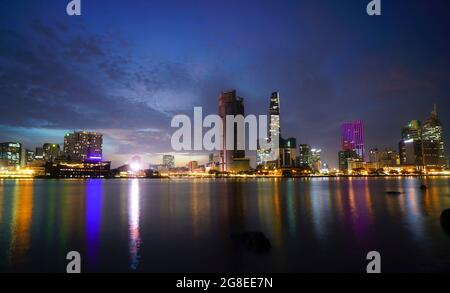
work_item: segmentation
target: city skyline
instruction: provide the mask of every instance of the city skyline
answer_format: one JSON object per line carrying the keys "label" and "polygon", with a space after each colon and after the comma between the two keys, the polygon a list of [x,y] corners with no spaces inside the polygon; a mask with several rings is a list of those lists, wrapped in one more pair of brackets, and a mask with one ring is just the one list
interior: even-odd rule
{"label": "city skyline", "polygon": [[[340,130],[341,142],[341,149],[338,153],[338,166],[331,169],[346,170],[358,169],[361,163],[376,163],[372,158],[378,158],[382,161],[396,161],[395,165],[391,163],[376,168],[400,166],[435,167],[440,168],[449,165],[449,157],[442,138],[445,136],[435,103],[430,115],[423,124],[420,120],[412,120],[405,126],[400,128],[401,140],[398,146],[398,150],[385,146],[380,148],[376,147],[370,149],[368,157],[366,154],[364,121],[358,120],[343,123]],[[177,167],[191,167],[192,162],[201,163],[205,166],[209,163],[217,164],[219,171],[243,171],[260,166],[270,166],[278,168],[289,167],[308,167],[320,172],[323,164],[329,167],[329,163],[322,160],[322,149],[312,149],[309,145],[301,143],[297,146],[297,139],[293,137],[284,140],[281,135],[280,112],[280,96],[278,92],[273,92],[270,97],[268,135],[269,141],[274,138],[279,139],[279,156],[276,162],[261,161],[259,150],[251,155],[247,155],[245,150],[219,150],[206,152],[202,157],[207,156],[208,160],[198,160],[192,156],[188,156],[188,161],[177,162],[176,156],[181,152],[167,152],[160,155],[158,160],[142,164],[140,156],[136,155],[126,160],[112,164],[113,168],[136,164],[135,160],[139,159],[139,168],[150,169],[154,166],[165,166],[168,170]],[[27,148],[19,141],[0,142],[0,165],[4,167],[9,166],[27,166],[34,161],[52,162],[58,160],[77,162],[98,162],[105,161],[103,155],[103,134],[98,132],[74,131],[64,135],[63,150],[57,143],[46,143],[31,150]],[[240,115],[245,116],[244,105],[244,98],[237,96],[236,89],[219,94],[219,114],[222,120],[227,115]],[[225,138],[226,129],[222,130],[223,140],[222,147],[226,145]],[[257,162],[256,166],[247,165],[251,159]],[[235,125],[234,134],[236,140],[238,125]],[[391,158],[394,153],[398,153],[398,159]],[[12,157],[5,157],[7,151]],[[383,147],[386,155],[381,155]],[[6,149],[11,147],[19,151]],[[366,168],[373,169],[373,165]],[[276,117],[276,122],[271,121]],[[317,155],[316,159],[311,158]]]}
{"label": "city skyline", "polygon": [[[337,168],[337,153],[340,148],[339,126],[342,122],[358,119],[364,120],[366,131],[366,149],[388,147],[396,149],[400,135],[399,128],[413,119],[425,120],[433,102],[438,105],[444,131],[449,129],[450,102],[449,70],[450,66],[448,33],[449,21],[445,13],[449,2],[439,1],[409,3],[407,12],[399,3],[383,3],[383,16],[375,19],[366,16],[362,6],[334,1],[320,4],[316,1],[254,2],[224,4],[203,2],[187,4],[180,1],[169,4],[138,1],[132,5],[111,0],[105,14],[103,4],[84,2],[84,15],[79,18],[68,18],[64,13],[65,2],[47,0],[42,4],[18,2],[0,4],[1,49],[0,94],[1,100],[0,141],[20,141],[29,149],[48,142],[62,144],[63,134],[73,130],[89,130],[104,134],[105,158],[119,165],[138,155],[146,162],[159,162],[161,155],[170,151],[170,117],[175,114],[192,112],[193,105],[205,106],[206,112],[217,113],[217,93],[234,87],[245,99],[247,113],[267,113],[267,95],[277,90],[283,96],[281,123],[283,131],[303,143],[322,148],[323,161]],[[178,162],[207,161],[206,154],[178,154]],[[225,16],[219,20],[214,16],[218,13]],[[450,139],[447,134],[444,138],[448,147]],[[230,24],[227,16],[238,20]],[[433,11],[433,18],[425,17]],[[167,19],[178,19],[176,24]]]}

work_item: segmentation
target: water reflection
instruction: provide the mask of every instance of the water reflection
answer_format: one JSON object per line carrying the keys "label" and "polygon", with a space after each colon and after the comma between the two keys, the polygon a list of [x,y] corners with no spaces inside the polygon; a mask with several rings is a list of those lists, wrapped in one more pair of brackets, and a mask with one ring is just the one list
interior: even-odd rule
{"label": "water reflection", "polygon": [[[450,264],[450,237],[442,231],[439,222],[440,211],[450,207],[450,184],[447,178],[427,178],[428,191],[420,191],[420,180],[413,178],[378,179],[374,178],[332,179],[311,178],[307,179],[259,179],[237,180],[216,179],[176,180],[24,180],[0,182],[0,271],[44,270],[60,271],[67,250],[78,250],[86,255],[84,266],[90,271],[210,271],[265,271],[286,272],[307,271],[317,262],[316,271],[361,271],[361,255],[369,250],[380,250],[387,255],[386,271],[400,271],[415,262],[431,267],[436,259]],[[229,234],[260,230],[271,240],[273,250],[261,256],[250,253]],[[397,196],[385,194],[390,190],[404,192]]]}
{"label": "water reflection", "polygon": [[0,179],[0,228],[2,227],[3,219],[4,202],[4,186],[3,181],[4,180]]}
{"label": "water reflection", "polygon": [[28,180],[26,181],[16,181],[15,187],[13,193],[12,216],[10,228],[11,230],[11,235],[9,253],[10,263],[21,264],[25,262],[25,257],[30,245],[30,229],[32,220],[33,204],[33,180]]}
{"label": "water reflection", "polygon": [[286,188],[287,191],[286,198],[287,222],[290,235],[295,237],[296,235],[296,216],[297,197],[295,193],[295,188],[293,182],[293,180],[287,180],[286,183],[287,187]]}
{"label": "water reflection", "polygon": [[129,251],[131,262],[130,267],[132,270],[136,270],[139,264],[139,251],[141,243],[140,232],[140,201],[139,180],[134,178],[131,182],[130,191],[128,197],[128,215],[129,237]]}
{"label": "water reflection", "polygon": [[86,229],[87,251],[89,269],[93,269],[97,267],[98,261],[99,245],[100,237],[101,221],[102,207],[103,185],[103,180],[88,180],[86,183]]}

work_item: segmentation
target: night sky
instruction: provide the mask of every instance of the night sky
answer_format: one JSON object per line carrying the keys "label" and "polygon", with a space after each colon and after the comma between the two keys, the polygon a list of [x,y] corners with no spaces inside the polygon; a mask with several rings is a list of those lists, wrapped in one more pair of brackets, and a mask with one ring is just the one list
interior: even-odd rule
{"label": "night sky", "polygon": [[[160,163],[162,153],[171,152],[170,137],[174,129],[169,128],[173,114],[192,113],[194,106],[204,106],[204,114],[217,113],[219,92],[235,88],[245,100],[246,114],[266,114],[271,92],[280,91],[282,136],[297,138],[297,143],[307,143],[324,151],[323,160],[335,167],[340,146],[340,124],[347,120],[365,120],[367,149],[390,147],[397,149],[401,127],[413,119],[426,120],[436,102],[445,133],[447,151],[450,146],[450,0],[382,0],[382,16],[370,17],[365,13],[368,0],[224,1],[156,1],[148,0],[118,1],[82,0],[82,17],[70,17],[66,15],[67,0],[0,0],[0,141],[18,141],[33,149],[46,142],[62,143],[64,132],[81,129],[102,132],[105,136],[104,153],[116,167],[138,154],[144,162]],[[200,157],[186,154],[176,156],[179,163]]]}

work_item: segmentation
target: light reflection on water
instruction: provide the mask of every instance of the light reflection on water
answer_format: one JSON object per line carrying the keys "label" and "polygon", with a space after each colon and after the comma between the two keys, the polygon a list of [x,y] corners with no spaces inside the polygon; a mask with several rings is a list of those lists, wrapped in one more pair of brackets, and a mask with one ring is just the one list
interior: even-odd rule
{"label": "light reflection on water", "polygon": [[[251,179],[97,180],[0,180],[0,271],[65,271],[65,253],[71,250],[81,251],[84,271],[164,271],[168,272],[229,271],[293,272],[312,271],[363,271],[366,252],[378,249],[386,260],[384,271],[448,271],[450,267],[450,236],[441,229],[438,219],[442,210],[450,207],[450,186],[448,178],[429,178],[423,180],[430,188],[425,191],[420,190],[421,179],[415,178],[358,178],[342,179],[311,178],[307,179]],[[268,255],[256,255],[247,251],[229,236],[245,231],[261,231],[270,239],[273,249]],[[402,191],[401,195],[387,195],[386,191]]]}
{"label": "light reflection on water", "polygon": [[128,202],[129,236],[129,250],[131,262],[130,267],[132,270],[136,270],[139,264],[139,251],[141,243],[140,234],[140,225],[139,227],[140,219],[140,203],[139,180],[134,178],[131,183],[129,197]]}

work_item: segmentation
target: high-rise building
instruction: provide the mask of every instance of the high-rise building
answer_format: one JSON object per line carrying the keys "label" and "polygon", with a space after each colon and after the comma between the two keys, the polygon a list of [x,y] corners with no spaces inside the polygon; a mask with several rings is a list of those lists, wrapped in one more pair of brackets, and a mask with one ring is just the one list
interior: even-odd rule
{"label": "high-rise building", "polygon": [[311,148],[309,145],[305,144],[300,144],[299,147],[299,151],[297,161],[298,161],[297,164],[299,167],[306,167],[311,168],[311,164],[312,160],[311,155]]}
{"label": "high-rise building", "polygon": [[16,142],[3,142],[5,143],[0,143],[0,167],[20,167],[22,160],[22,146],[20,143]]}
{"label": "high-rise building", "polygon": [[311,150],[311,166],[312,170],[316,171],[320,171],[322,167],[321,156],[322,151],[323,150],[314,148],[312,149]]}
{"label": "high-rise building", "polygon": [[[227,146],[227,127],[226,118],[228,114],[233,116],[240,115],[244,116],[244,105],[243,98],[236,95],[236,91],[234,90],[227,92],[222,92],[219,98],[219,115],[222,120],[223,129],[222,138],[222,144],[220,152],[220,171],[231,171],[233,168],[233,160],[240,161],[239,159],[245,159],[245,150],[237,150],[237,128],[238,126],[235,122],[233,133],[234,146],[233,150],[228,150],[226,146]],[[246,127],[243,124],[242,127]]]}
{"label": "high-rise building", "polygon": [[34,151],[27,149],[25,151],[25,163],[27,166],[31,164],[35,159],[35,151]]}
{"label": "high-rise building", "polygon": [[[257,165],[265,165],[273,159],[271,155],[273,149],[277,147],[281,147],[282,142],[280,124],[280,96],[279,92],[273,92],[270,97],[269,111],[269,123],[268,136],[265,141],[265,146],[258,145],[257,156]],[[278,143],[278,146],[275,144]],[[280,154],[281,156],[281,149]]]}
{"label": "high-rise building", "polygon": [[349,168],[349,161],[358,160],[360,160],[359,155],[353,150],[343,150],[345,151],[340,151],[338,154],[339,170],[342,172],[346,172]]}
{"label": "high-rise building", "polygon": [[279,149],[279,155],[277,167],[295,167],[296,163],[297,156],[296,149],[296,140],[295,138],[291,138],[287,139],[280,138]]}
{"label": "high-rise building", "polygon": [[372,149],[369,154],[371,163],[376,163],[379,169],[380,168],[389,167],[393,167],[399,165],[400,161],[398,153],[394,150],[387,148],[384,150]]}
{"label": "high-rise building", "polygon": [[67,133],[64,138],[64,154],[67,159],[71,161],[102,161],[102,153],[103,135],[99,133],[80,131],[79,132]]}
{"label": "high-rise building", "polygon": [[406,126],[402,128],[402,140],[408,140],[412,139],[417,140],[421,140],[422,138],[422,126],[420,121],[418,120],[411,120]]}
{"label": "high-rise building", "polygon": [[422,125],[420,120],[412,120],[406,125],[402,128],[401,133],[402,139],[399,143],[399,149],[400,165],[412,165],[416,166],[420,168],[423,166],[423,155],[422,132]]}
{"label": "high-rise building", "polygon": [[61,154],[61,152],[59,144],[49,143],[45,143],[42,148],[43,150],[43,159],[47,162],[52,162],[58,158]]}
{"label": "high-rise building", "polygon": [[400,141],[399,145],[400,161],[401,165],[414,165],[420,169],[424,166],[423,153],[423,145],[421,140],[410,139],[408,140],[404,140]]}
{"label": "high-rise building", "polygon": [[341,131],[342,151],[354,151],[357,155],[360,160],[364,161],[365,157],[365,143],[364,126],[363,121],[359,120],[355,120],[357,121],[343,123],[341,127]]}
{"label": "high-rise building", "polygon": [[175,157],[172,155],[163,155],[163,167],[164,165],[167,169],[171,169],[175,168]]}
{"label": "high-rise building", "polygon": [[268,138],[270,143],[274,142],[279,141],[281,132],[280,121],[280,94],[277,92],[275,92],[271,94],[270,100],[269,115],[270,115],[269,120],[269,136]]}
{"label": "high-rise building", "polygon": [[43,147],[36,147],[35,154],[35,159],[38,160],[44,160],[44,152]]}
{"label": "high-rise building", "polygon": [[443,134],[443,130],[442,125],[438,117],[436,105],[434,105],[434,108],[429,119],[423,124],[422,133],[423,146],[424,164],[429,167],[446,167],[447,163],[447,159],[445,155],[444,143]]}

